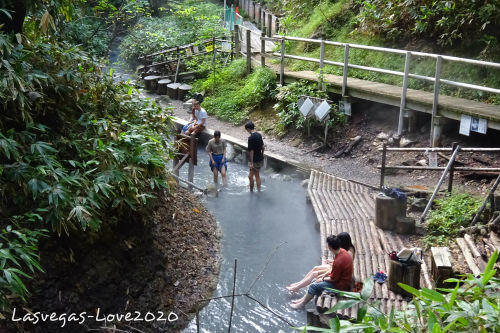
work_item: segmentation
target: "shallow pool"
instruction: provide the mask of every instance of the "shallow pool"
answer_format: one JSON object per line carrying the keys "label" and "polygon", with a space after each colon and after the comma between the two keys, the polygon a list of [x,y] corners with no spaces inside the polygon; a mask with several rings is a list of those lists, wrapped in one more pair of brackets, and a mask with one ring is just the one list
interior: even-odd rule
{"label": "shallow pool", "polygon": [[[287,306],[293,296],[283,287],[289,283],[296,281],[311,267],[320,263],[319,231],[315,229],[315,217],[311,207],[306,203],[305,190],[300,184],[301,179],[274,175],[268,171],[263,173],[264,182],[260,193],[250,193],[248,187],[248,166],[229,162],[228,167],[228,187],[222,190],[217,197],[204,197],[205,204],[215,217],[223,234],[221,242],[223,259],[218,284],[213,296],[230,295],[232,291],[234,258],[238,259],[236,294],[245,293],[263,268],[274,249],[279,246],[272,257],[268,266],[250,292],[252,296],[295,325],[304,325],[306,317],[305,311],[294,311]],[[232,322],[232,332],[276,332],[280,329],[291,332],[288,325],[253,301],[245,297],[237,297],[235,303],[235,307]],[[212,302],[200,311],[200,332],[227,332],[230,313],[231,298],[210,301]],[[206,152],[199,150],[198,165],[195,170],[195,184],[204,188],[213,182]],[[184,332],[197,332],[194,319]],[[181,169],[181,177],[187,178],[187,165]]]}

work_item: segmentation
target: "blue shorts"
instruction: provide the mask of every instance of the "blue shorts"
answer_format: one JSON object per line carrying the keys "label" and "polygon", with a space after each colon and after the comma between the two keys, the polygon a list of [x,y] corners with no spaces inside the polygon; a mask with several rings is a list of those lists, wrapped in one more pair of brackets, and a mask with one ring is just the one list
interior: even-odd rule
{"label": "blue shorts", "polygon": [[188,123],[190,124],[186,124],[182,129],[181,132],[182,134],[186,132],[193,124],[194,123]]}
{"label": "blue shorts", "polygon": [[223,154],[212,154],[212,159],[213,159],[215,163],[214,165],[210,159],[209,165],[212,170],[215,166],[220,173],[222,166],[224,166],[227,172],[227,162],[228,161],[224,160],[224,164],[223,162],[222,164]]}
{"label": "blue shorts", "polygon": [[310,295],[317,296],[321,295],[322,292],[328,288],[333,289],[337,289],[333,283],[326,281],[323,281],[319,282],[310,284],[309,289],[308,287],[308,292]]}

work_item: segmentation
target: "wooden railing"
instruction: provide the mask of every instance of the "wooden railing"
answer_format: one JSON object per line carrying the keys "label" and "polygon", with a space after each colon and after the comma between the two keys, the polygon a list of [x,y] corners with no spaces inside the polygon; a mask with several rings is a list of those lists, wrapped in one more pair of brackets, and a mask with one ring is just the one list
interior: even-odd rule
{"label": "wooden railing", "polygon": [[[380,171],[380,188],[385,187],[385,180],[386,170],[415,170],[442,171],[446,170],[446,167],[434,166],[419,166],[397,165],[387,165],[387,153],[390,152],[398,153],[405,152],[430,153],[436,154],[436,160],[438,156],[448,160],[452,159],[451,158],[442,154],[444,152],[454,152],[456,148],[456,144],[449,148],[434,148],[430,147],[426,148],[395,148],[389,147],[385,144],[378,150],[382,152],[381,165],[377,166]],[[448,185],[448,192],[452,191],[454,172],[482,172],[495,174],[500,173],[500,167],[489,168],[477,167],[455,166],[460,163],[455,160],[453,160],[448,171],[449,172]],[[458,149],[458,152],[489,152],[500,153],[500,148],[475,148],[466,147]]]}
{"label": "wooden railing", "polygon": [[[325,40],[275,35],[268,37],[265,32],[261,35],[262,45],[260,53],[262,66],[265,66],[265,58],[280,59],[280,84],[284,85],[285,67],[285,60],[289,59],[310,62],[318,64],[318,79],[320,87],[324,87],[324,65],[330,65],[342,68],[342,82],[341,93],[343,98],[347,98],[347,81],[350,69],[354,69],[402,77],[403,81],[400,103],[399,119],[397,132],[400,136],[403,131],[403,122],[404,114],[408,110],[406,99],[409,79],[414,79],[429,83],[434,85],[431,117],[430,145],[434,146],[436,142],[434,130],[433,130],[438,109],[440,89],[442,84],[460,88],[470,89],[474,91],[500,94],[500,87],[485,86],[441,78],[442,63],[446,61],[459,65],[464,64],[492,69],[500,69],[500,63],[491,62],[457,57],[421,52],[338,42]],[[376,67],[359,65],[349,61],[351,49],[356,49],[380,52],[390,55],[399,55],[405,58],[404,71],[399,71]],[[320,58],[300,56],[286,53],[285,42],[302,42],[320,44]],[[435,71],[433,77],[409,72],[414,57],[431,59],[435,60]],[[326,45],[343,48],[344,53],[343,62],[328,60],[325,55],[325,49]],[[235,30],[236,36],[234,42],[238,45],[244,38],[248,39],[251,32],[241,33],[247,28],[239,26]],[[264,41],[270,41],[278,44],[279,52],[268,52],[264,47]],[[249,50],[244,50],[243,55]]]}
{"label": "wooden railing", "polygon": [[[216,53],[226,53],[232,62],[234,55],[234,48],[233,35],[228,39],[212,38],[193,43],[178,46],[152,53],[139,58],[143,65],[139,69],[140,74],[144,77],[144,76],[152,73],[157,74],[173,74],[175,71],[175,81],[176,83],[179,70],[184,61],[191,58],[204,55],[211,54],[213,55],[213,60],[215,60]],[[229,45],[229,49],[224,49],[223,44]]]}
{"label": "wooden railing", "polygon": [[252,21],[256,22],[260,26],[262,31],[267,30],[267,36],[270,37],[274,35],[279,33],[280,29],[279,18],[275,15],[263,5],[255,2],[251,0],[239,0],[239,10],[244,12],[248,17]]}

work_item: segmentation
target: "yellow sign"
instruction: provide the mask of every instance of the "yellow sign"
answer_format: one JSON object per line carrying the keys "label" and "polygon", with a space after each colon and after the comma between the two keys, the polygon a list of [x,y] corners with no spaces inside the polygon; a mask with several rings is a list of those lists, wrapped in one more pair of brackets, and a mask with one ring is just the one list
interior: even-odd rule
{"label": "yellow sign", "polygon": [[209,44],[205,46],[206,53],[207,52],[212,52],[214,50],[214,46],[213,44]]}

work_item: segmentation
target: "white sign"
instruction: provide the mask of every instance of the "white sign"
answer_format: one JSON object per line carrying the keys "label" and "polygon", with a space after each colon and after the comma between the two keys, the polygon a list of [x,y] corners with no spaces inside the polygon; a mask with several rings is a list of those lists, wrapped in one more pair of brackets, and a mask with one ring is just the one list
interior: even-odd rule
{"label": "white sign", "polygon": [[315,110],[315,114],[317,118],[319,121],[323,121],[329,113],[330,108],[331,108],[329,104],[325,101],[323,101]]}
{"label": "white sign", "polygon": [[429,158],[429,166],[432,167],[437,167],[437,153],[435,152],[430,152],[428,156]]}
{"label": "white sign", "polygon": [[471,121],[471,126],[470,130],[476,132],[483,134],[486,134],[487,128],[487,120],[485,119],[479,118],[475,118],[473,117]]}
{"label": "white sign", "polygon": [[471,127],[471,116],[467,115],[461,115],[461,117],[459,133],[460,134],[464,135],[469,136]]}
{"label": "white sign", "polygon": [[340,101],[339,104],[339,110],[345,114],[346,115],[350,116],[351,114],[351,103],[350,103],[346,101]]}
{"label": "white sign", "polygon": [[487,120],[482,118],[472,117],[468,115],[461,115],[461,119],[459,133],[460,134],[464,135],[469,136],[470,132],[471,131],[483,134],[486,134],[487,130]]}
{"label": "white sign", "polygon": [[305,100],[299,108],[299,110],[304,117],[305,117],[309,116],[310,112],[312,109],[314,105],[312,101],[308,98],[305,99]]}

